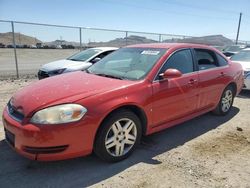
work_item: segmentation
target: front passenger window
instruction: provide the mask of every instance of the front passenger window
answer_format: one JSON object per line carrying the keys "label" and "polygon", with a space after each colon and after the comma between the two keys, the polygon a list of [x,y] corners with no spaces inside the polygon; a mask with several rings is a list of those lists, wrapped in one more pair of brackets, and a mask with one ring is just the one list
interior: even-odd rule
{"label": "front passenger window", "polygon": [[193,72],[194,68],[193,65],[193,61],[191,51],[189,49],[186,49],[178,51],[172,55],[164,65],[161,70],[160,73],[164,73],[167,69],[171,69],[170,68],[179,70],[182,74]]}

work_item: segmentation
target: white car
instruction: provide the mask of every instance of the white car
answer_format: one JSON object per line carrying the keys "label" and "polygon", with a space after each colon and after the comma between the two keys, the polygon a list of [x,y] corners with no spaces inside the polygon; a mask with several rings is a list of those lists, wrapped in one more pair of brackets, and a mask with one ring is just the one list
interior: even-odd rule
{"label": "white car", "polygon": [[240,51],[240,52],[234,55],[230,58],[231,60],[231,61],[239,63],[242,65],[244,72],[244,85],[243,89],[245,89],[250,90],[250,48],[247,48]]}
{"label": "white car", "polygon": [[64,73],[76,71],[80,70],[84,70],[88,68],[95,63],[104,57],[118,49],[119,48],[111,47],[99,47],[95,48],[91,48],[77,53],[73,55],[66,59],[54,61],[44,65],[41,67],[38,73],[38,78],[41,79],[57,75]]}

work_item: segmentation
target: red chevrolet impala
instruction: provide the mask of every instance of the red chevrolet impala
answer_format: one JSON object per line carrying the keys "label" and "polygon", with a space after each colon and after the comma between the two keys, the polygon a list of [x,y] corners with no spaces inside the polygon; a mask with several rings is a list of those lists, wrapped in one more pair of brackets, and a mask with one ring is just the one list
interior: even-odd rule
{"label": "red chevrolet impala", "polygon": [[20,154],[34,160],[58,160],[87,155],[93,151],[101,158],[107,161],[119,161],[129,156],[139,143],[142,135],[148,135],[188,120],[212,110],[216,115],[225,115],[230,111],[234,98],[240,91],[243,83],[242,68],[240,64],[230,62],[225,56],[215,49],[207,46],[191,44],[162,44],[149,44],[135,45],[122,48],[101,60],[84,72],[69,73],[35,82],[19,91],[11,98],[3,112],[3,123],[7,142]]}

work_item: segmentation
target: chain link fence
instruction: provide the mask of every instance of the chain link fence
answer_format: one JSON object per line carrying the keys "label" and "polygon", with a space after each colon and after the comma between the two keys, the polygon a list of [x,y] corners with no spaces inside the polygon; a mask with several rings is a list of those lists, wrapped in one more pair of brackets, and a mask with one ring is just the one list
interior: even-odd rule
{"label": "chain link fence", "polygon": [[[1,20],[0,21],[0,78],[5,77],[17,77],[31,75],[36,75],[40,67],[44,64],[57,60],[66,58],[71,55],[87,48],[104,46],[111,47],[122,47],[128,45],[142,43],[173,42],[177,42],[182,39],[190,38],[193,36],[178,35],[155,33],[140,32],[119,30],[82,27],[58,25],[36,23]],[[240,41],[244,43],[249,43],[246,41]]]}

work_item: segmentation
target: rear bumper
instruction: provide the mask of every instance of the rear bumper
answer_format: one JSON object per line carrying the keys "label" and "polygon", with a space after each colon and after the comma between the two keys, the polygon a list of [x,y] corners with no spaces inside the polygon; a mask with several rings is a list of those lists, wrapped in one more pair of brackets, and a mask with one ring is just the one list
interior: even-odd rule
{"label": "rear bumper", "polygon": [[28,158],[33,160],[48,161],[60,160],[82,156],[88,155],[92,152],[95,135],[97,127],[91,120],[92,119],[87,117],[82,121],[78,122],[74,124],[56,125],[44,127],[41,127],[31,124],[22,125],[18,122],[12,119],[7,112],[5,107],[3,115],[3,123],[5,131],[6,140],[13,149],[20,154]]}

